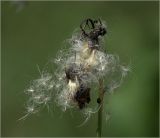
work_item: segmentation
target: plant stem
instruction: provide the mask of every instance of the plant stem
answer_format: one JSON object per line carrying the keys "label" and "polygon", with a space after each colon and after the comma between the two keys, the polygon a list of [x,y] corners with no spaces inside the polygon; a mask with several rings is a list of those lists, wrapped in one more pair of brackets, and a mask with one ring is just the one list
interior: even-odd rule
{"label": "plant stem", "polygon": [[99,106],[100,108],[98,112],[98,124],[97,133],[97,137],[101,137],[102,135],[102,118],[103,104],[104,91],[103,84],[103,79],[100,79],[99,82],[99,98],[100,102],[99,100]]}
{"label": "plant stem", "polygon": [[97,133],[97,137],[101,137],[102,133],[102,108],[103,110],[102,106],[102,104],[98,112],[98,124]]}

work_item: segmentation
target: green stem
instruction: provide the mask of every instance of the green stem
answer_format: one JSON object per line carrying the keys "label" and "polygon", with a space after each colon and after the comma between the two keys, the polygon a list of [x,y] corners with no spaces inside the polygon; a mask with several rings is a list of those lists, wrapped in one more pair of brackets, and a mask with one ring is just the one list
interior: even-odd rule
{"label": "green stem", "polygon": [[97,137],[101,137],[102,133],[102,109],[103,111],[102,104],[98,112],[98,124],[97,133]]}
{"label": "green stem", "polygon": [[101,137],[102,135],[102,118],[103,104],[104,91],[103,84],[103,79],[100,79],[99,82],[99,106],[100,108],[98,112],[98,124],[97,133],[97,137]]}

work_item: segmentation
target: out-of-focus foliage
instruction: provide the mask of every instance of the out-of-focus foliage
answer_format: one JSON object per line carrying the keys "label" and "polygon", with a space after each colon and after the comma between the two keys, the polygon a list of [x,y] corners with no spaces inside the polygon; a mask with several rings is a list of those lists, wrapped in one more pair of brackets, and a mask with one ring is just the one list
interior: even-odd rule
{"label": "out-of-focus foliage", "polygon": [[[107,113],[104,112],[103,121],[103,136],[158,136],[158,47],[158,2],[110,2],[55,2],[51,1],[45,2],[34,2],[30,1],[25,3],[1,2],[2,18],[2,57],[2,93],[1,97],[2,109],[2,136],[77,136],[96,136],[97,116],[92,116],[90,120],[82,127],[75,127],[83,122],[84,118],[73,110],[63,113],[55,105],[50,105],[49,110],[45,109],[40,112],[29,117],[25,121],[16,121],[24,115],[25,107],[24,103],[27,97],[23,93],[30,81],[40,76],[37,67],[37,63],[42,70],[48,60],[55,58],[58,50],[66,44],[65,40],[71,37],[73,31],[80,23],[86,17],[96,18],[100,17],[107,22],[108,34],[105,40],[106,50],[110,53],[117,54],[124,63],[129,63],[132,71],[124,83],[121,88],[117,89],[115,94],[106,96],[105,101]],[[50,65],[51,72],[56,68]],[[110,113],[110,118],[108,121],[108,113]]]}

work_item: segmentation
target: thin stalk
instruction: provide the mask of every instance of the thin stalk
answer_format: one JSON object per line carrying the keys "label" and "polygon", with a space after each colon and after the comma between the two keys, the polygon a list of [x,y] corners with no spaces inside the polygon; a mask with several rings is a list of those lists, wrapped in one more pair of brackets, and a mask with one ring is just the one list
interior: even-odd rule
{"label": "thin stalk", "polygon": [[98,124],[97,133],[97,137],[101,137],[102,135],[102,118],[103,104],[104,91],[103,80],[104,79],[100,79],[99,82],[99,97],[97,101],[99,105],[100,108],[98,112]]}

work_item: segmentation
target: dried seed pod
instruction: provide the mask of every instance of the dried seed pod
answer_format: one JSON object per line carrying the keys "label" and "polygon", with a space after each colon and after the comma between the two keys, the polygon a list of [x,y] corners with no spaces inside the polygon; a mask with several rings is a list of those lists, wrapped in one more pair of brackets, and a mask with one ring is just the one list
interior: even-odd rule
{"label": "dried seed pod", "polygon": [[99,37],[104,36],[107,32],[106,28],[102,23],[100,19],[96,20],[93,20],[89,18],[85,20],[81,23],[80,27],[82,32],[82,38],[87,38],[89,46],[92,49],[99,49]]}
{"label": "dried seed pod", "polygon": [[90,98],[90,88],[89,88],[86,86],[82,84],[81,84],[79,88],[75,94],[74,99],[75,97],[76,102],[77,102],[80,109],[83,109],[85,107],[86,103],[89,103],[91,99]]}

